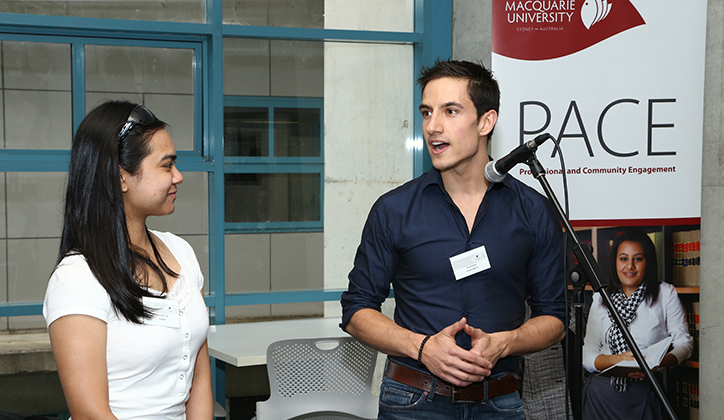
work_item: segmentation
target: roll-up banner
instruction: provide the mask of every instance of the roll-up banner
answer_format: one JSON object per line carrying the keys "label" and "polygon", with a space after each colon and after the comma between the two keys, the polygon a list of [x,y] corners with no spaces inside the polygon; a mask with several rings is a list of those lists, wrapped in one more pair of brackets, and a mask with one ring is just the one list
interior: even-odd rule
{"label": "roll-up banner", "polygon": [[[584,224],[621,224],[625,220],[676,220],[683,224],[698,224],[700,219],[703,106],[706,16],[706,0],[577,0],[563,1],[541,0],[494,0],[493,5],[493,71],[501,86],[501,104],[499,121],[491,141],[493,158],[500,158],[519,145],[546,131],[559,140],[564,160],[564,166],[551,140],[537,150],[537,158],[547,170],[546,177],[563,204],[563,166],[567,176],[571,220]],[[540,186],[524,163],[511,170],[511,174],[540,191]]]}

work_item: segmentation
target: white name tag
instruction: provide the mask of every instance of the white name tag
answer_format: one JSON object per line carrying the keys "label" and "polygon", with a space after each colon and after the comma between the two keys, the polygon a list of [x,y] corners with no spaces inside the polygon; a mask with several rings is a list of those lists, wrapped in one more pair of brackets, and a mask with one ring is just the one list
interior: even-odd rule
{"label": "white name tag", "polygon": [[449,258],[456,280],[462,279],[476,273],[489,269],[491,266],[484,246],[479,247]]}
{"label": "white name tag", "polygon": [[159,326],[174,328],[180,328],[180,323],[179,306],[178,302],[172,300],[149,297],[143,297],[142,300],[144,305],[153,312],[153,316],[149,319],[145,319],[144,324]]}

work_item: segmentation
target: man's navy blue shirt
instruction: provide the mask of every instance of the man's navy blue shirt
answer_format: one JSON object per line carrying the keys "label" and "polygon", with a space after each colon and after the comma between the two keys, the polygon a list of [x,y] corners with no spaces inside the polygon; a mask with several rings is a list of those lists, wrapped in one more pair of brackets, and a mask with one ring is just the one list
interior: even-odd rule
{"label": "man's navy blue shirt", "polygon": [[[565,283],[563,275],[564,238],[560,223],[553,217],[552,208],[546,198],[509,175],[503,182],[491,184],[483,198],[470,233],[463,215],[445,190],[440,173],[434,168],[419,177],[381,196],[370,211],[349,278],[349,288],[342,296],[343,317],[341,326],[344,330],[353,314],[364,307],[379,310],[390,290],[390,283],[394,287],[396,307],[394,319],[397,324],[416,333],[435,334],[466,316],[469,325],[489,333],[512,330],[522,325],[525,319],[525,302],[531,307],[531,316],[550,315],[563,321],[565,314]],[[490,262],[490,268],[459,280],[455,279],[449,258],[484,245]],[[517,371],[520,366],[517,356],[499,360],[492,373]],[[459,346],[469,350],[472,342],[467,334],[461,332],[455,337]],[[417,362],[408,358],[393,358],[409,366],[417,367]]]}

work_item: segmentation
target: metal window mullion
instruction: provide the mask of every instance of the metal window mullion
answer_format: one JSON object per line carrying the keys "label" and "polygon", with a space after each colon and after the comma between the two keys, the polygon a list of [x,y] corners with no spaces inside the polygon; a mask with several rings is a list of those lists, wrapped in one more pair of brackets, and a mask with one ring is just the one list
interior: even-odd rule
{"label": "metal window mullion", "polygon": [[422,42],[422,34],[417,32],[374,31],[338,29],[306,28],[284,27],[269,27],[245,25],[234,25],[224,24],[223,29],[224,37],[281,40],[319,41],[342,42],[383,43],[404,44],[412,44]]}
{"label": "metal window mullion", "polygon": [[322,289],[320,290],[284,291],[260,292],[254,293],[231,294],[227,295],[230,306],[252,305],[259,304],[299,303],[312,302],[330,301],[339,299],[344,291],[343,289],[334,289],[326,290]]}
{"label": "metal window mullion", "polygon": [[85,43],[81,41],[76,41],[71,44],[71,52],[72,56],[71,65],[71,84],[72,106],[72,135],[74,136],[81,122],[86,114],[86,103],[85,99],[86,95],[85,84]]}
{"label": "metal window mullion", "polygon": [[31,33],[52,36],[56,35],[75,36],[84,36],[95,33],[103,33],[106,38],[139,38],[159,40],[168,39],[174,39],[187,41],[194,37],[210,35],[215,29],[213,25],[208,23],[153,21],[64,16],[0,13],[0,26],[3,32],[19,34]]}
{"label": "metal window mullion", "polygon": [[207,20],[210,24],[211,30],[204,43],[203,55],[205,64],[200,67],[203,71],[203,121],[203,156],[211,162],[212,168],[208,173],[209,203],[208,201],[209,258],[210,281],[213,281],[214,303],[215,324],[225,324],[225,255],[224,200],[223,129],[224,117],[223,72],[222,0],[206,0]]}
{"label": "metal window mullion", "polygon": [[235,174],[243,173],[250,174],[260,174],[281,173],[285,174],[304,173],[322,173],[324,165],[323,163],[310,163],[306,164],[292,163],[287,164],[283,163],[270,164],[268,163],[248,163],[243,165],[235,164],[224,164],[224,173]]}
{"label": "metal window mullion", "polygon": [[275,143],[274,136],[275,138],[274,126],[275,108],[271,105],[268,109],[268,137],[269,157],[275,157],[274,148]]}
{"label": "metal window mullion", "polygon": [[[422,39],[420,43],[415,44],[414,51],[414,77],[419,74],[423,66],[430,66],[434,64],[435,59],[439,58],[444,60],[452,58],[452,0],[415,0],[415,32],[421,35]],[[416,87],[413,92],[413,142],[416,146],[413,152],[413,177],[417,177],[433,166],[423,141],[422,122],[421,116],[417,109],[417,105],[421,100],[421,92]]]}
{"label": "metal window mullion", "polygon": [[195,45],[193,49],[194,54],[193,61],[193,81],[194,91],[192,92],[194,99],[194,134],[193,149],[202,156],[206,155],[203,149],[203,141],[206,124],[204,124],[205,118],[203,112],[204,108],[203,104],[204,100],[203,94],[205,85],[205,69],[203,65],[204,61],[205,53],[208,49],[209,40],[205,39],[200,43]]}
{"label": "metal window mullion", "polygon": [[287,97],[265,96],[248,96],[228,95],[224,97],[224,105],[228,107],[267,107],[284,108],[286,107],[323,109],[324,98],[310,97]]}

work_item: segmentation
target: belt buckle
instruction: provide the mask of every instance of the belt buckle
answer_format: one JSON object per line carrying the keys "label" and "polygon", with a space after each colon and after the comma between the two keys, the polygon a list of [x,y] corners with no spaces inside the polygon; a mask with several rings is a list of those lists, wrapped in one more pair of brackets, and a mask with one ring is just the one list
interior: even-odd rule
{"label": "belt buckle", "polygon": [[[458,391],[456,386],[451,384],[451,399],[452,403],[475,403],[479,401],[473,400],[463,400],[456,398]],[[484,380],[482,382],[483,390],[483,394],[482,403],[485,404],[488,399],[488,382]]]}

